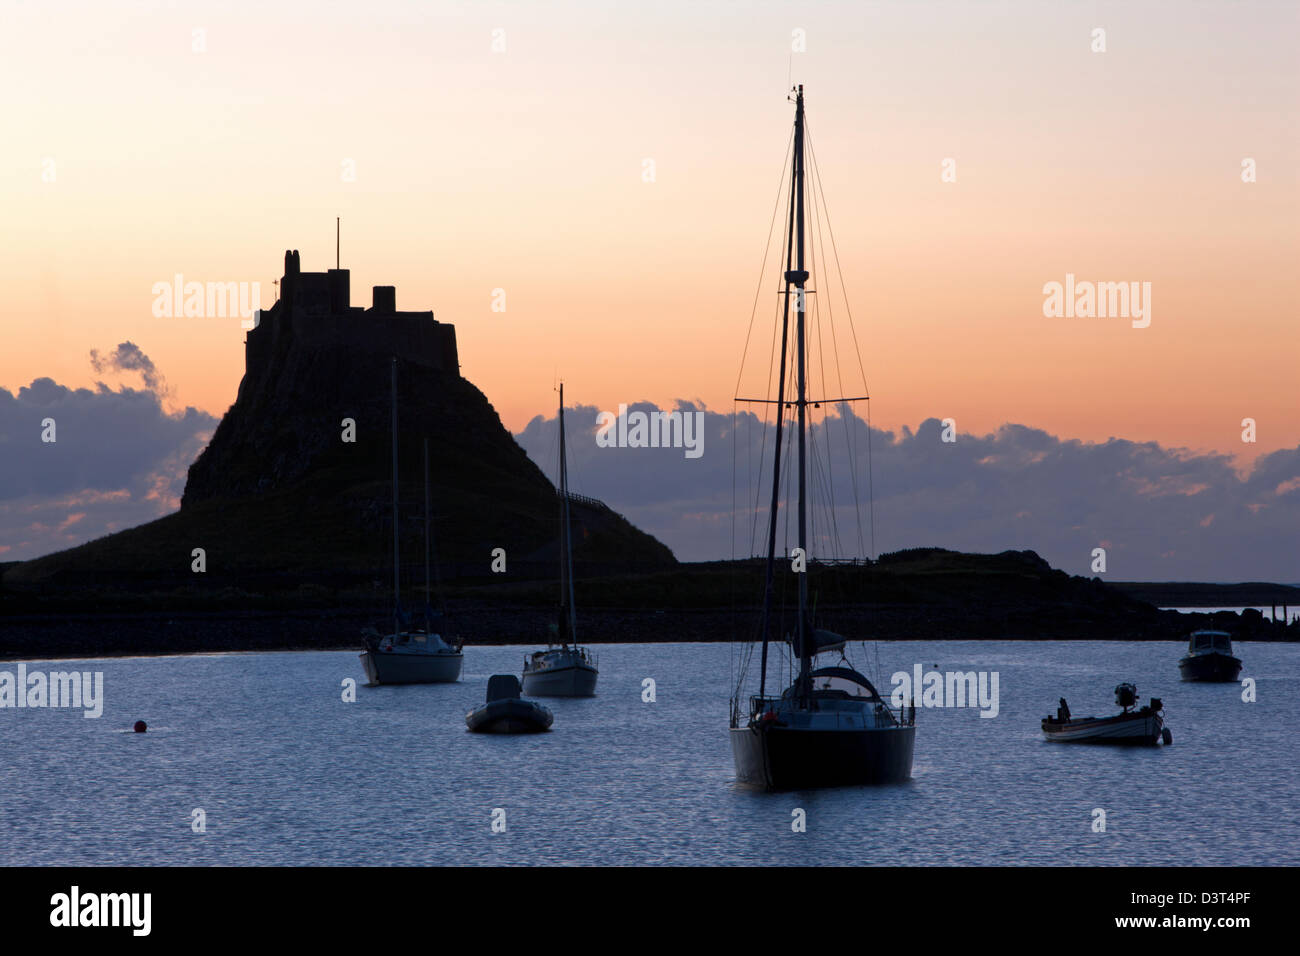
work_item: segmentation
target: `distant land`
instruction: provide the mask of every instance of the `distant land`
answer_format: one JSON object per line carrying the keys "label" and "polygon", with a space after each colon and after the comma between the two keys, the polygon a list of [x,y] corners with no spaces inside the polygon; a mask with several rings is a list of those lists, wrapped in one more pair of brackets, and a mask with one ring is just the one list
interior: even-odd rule
{"label": "distant land", "polygon": [[[1256,613],[1183,614],[1161,610],[1117,585],[1054,570],[1031,550],[981,556],[930,548],[886,554],[872,564],[815,566],[810,583],[819,623],[855,640],[1184,640],[1191,630],[1216,626],[1245,641],[1300,641],[1300,621],[1286,625]],[[324,586],[313,573],[276,576],[249,590],[217,575],[163,589],[147,574],[132,589],[123,575],[110,586],[11,585],[8,572],[0,578],[0,658],[20,658],[359,648],[362,627],[383,625],[391,606],[382,574],[355,576],[350,586]],[[579,637],[585,644],[752,640],[762,586],[762,560],[685,564],[653,572],[590,574],[576,582]],[[503,581],[484,567],[475,575],[458,575],[446,583],[447,632],[471,644],[544,644],[547,625],[554,617],[557,582],[541,576]],[[785,569],[777,576],[777,609],[793,605],[794,575]],[[1295,590],[1278,585],[1279,596]]]}
{"label": "distant land", "polygon": [[1230,584],[1182,582],[1114,582],[1112,586],[1137,599],[1162,607],[1267,607],[1276,605],[1279,617],[1284,607],[1300,613],[1300,585],[1292,585],[1255,582]]}

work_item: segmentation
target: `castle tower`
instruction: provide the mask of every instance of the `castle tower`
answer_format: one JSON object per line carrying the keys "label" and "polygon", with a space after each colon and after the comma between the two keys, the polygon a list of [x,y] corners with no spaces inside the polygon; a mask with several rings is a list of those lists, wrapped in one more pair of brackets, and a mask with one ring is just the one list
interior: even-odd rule
{"label": "castle tower", "polygon": [[398,358],[459,376],[458,353],[454,325],[438,322],[431,311],[397,311],[395,286],[374,286],[371,308],[350,305],[350,271],[339,267],[323,272],[302,272],[299,251],[286,249],[280,299],[272,308],[263,311],[258,326],[248,332],[246,339],[246,380],[258,380],[268,369],[273,355],[289,343],[306,348],[341,347]]}

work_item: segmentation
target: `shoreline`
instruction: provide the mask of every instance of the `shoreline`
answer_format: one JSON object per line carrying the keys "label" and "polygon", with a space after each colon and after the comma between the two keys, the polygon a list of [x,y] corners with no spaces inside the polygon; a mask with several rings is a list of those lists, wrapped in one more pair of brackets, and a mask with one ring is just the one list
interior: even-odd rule
{"label": "shoreline", "polygon": [[[361,630],[385,623],[367,608],[299,608],[282,610],[166,611],[13,615],[0,619],[0,661],[173,656],[191,654],[362,650]],[[1228,612],[1210,614],[1163,611],[1147,606],[1140,612],[1115,617],[1081,606],[983,607],[979,615],[962,606],[856,604],[824,607],[825,625],[846,635],[851,642],[1108,640],[1113,641],[1185,641],[1191,631],[1203,628],[1227,629],[1235,641],[1290,642],[1300,640],[1300,622],[1287,625]],[[579,641],[584,644],[744,643],[751,639],[754,612],[719,608],[626,608],[590,608],[579,613]],[[545,607],[477,604],[450,607],[445,635],[462,638],[466,646],[545,645],[553,610]]]}

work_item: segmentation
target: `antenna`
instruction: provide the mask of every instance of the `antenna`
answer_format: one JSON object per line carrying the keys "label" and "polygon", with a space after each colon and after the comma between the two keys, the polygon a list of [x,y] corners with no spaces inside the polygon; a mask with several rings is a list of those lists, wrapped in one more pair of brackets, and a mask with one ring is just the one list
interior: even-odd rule
{"label": "antenna", "polygon": [[341,217],[336,217],[336,270],[340,268],[340,244],[341,222]]}

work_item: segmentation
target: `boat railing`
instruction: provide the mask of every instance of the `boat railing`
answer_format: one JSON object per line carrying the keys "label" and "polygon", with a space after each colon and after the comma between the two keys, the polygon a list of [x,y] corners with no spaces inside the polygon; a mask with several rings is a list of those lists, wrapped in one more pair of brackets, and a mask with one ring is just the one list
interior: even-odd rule
{"label": "boat railing", "polygon": [[[878,700],[872,712],[876,727],[902,727],[915,725],[915,703],[895,709],[885,700]],[[749,699],[749,713],[751,721],[758,720],[767,712],[775,712],[784,697],[751,695]],[[847,714],[837,711],[829,711],[836,714],[837,723],[843,727],[847,719],[851,725],[856,725],[856,719],[850,719]]]}

